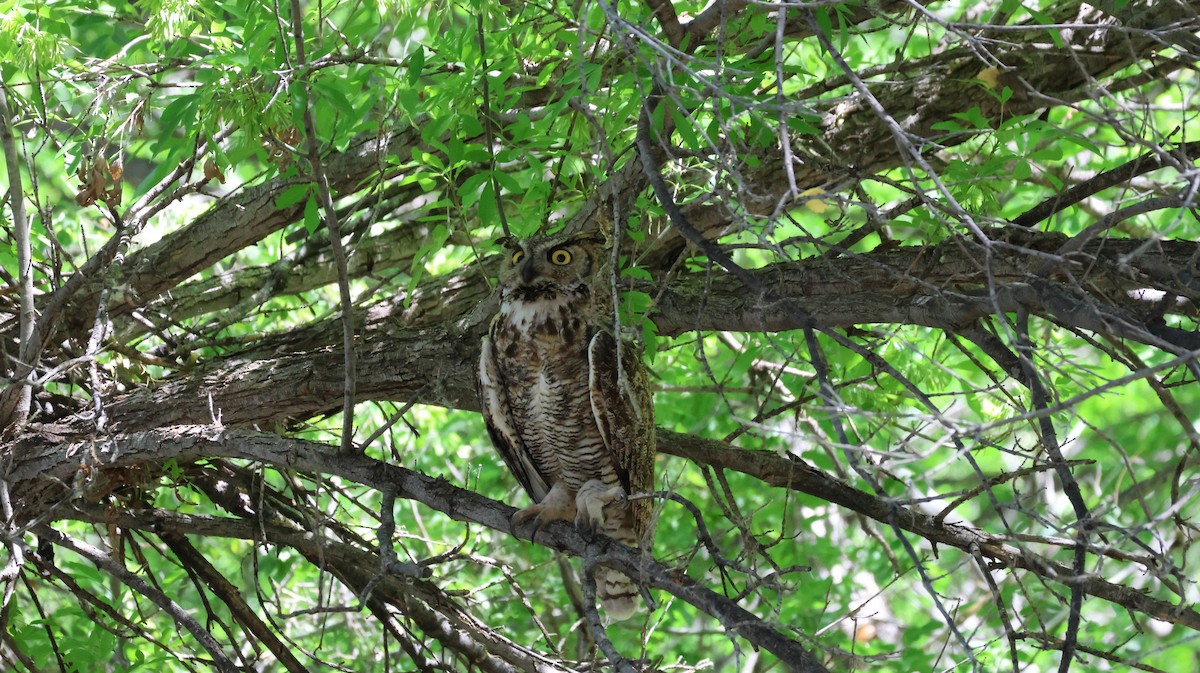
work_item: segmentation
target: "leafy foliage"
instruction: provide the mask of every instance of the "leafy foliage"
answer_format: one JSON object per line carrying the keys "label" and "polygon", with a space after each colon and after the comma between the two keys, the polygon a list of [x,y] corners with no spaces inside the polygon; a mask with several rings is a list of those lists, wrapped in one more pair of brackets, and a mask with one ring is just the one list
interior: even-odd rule
{"label": "leafy foliage", "polygon": [[[0,142],[7,163],[0,304],[5,534],[0,660],[15,670],[634,670],[1027,671],[1186,670],[1195,665],[1196,602],[1197,298],[1197,7],[1183,2],[800,3],[676,2],[493,3],[149,1],[0,1]],[[478,339],[489,319],[498,237],[601,225],[616,229],[621,322],[644,341],[655,378],[660,487],[652,559],[613,550],[561,526],[527,542],[507,521],[525,498],[490,448],[472,393]],[[652,604],[627,623],[602,624],[586,603],[587,574],[598,562],[638,564]]]}

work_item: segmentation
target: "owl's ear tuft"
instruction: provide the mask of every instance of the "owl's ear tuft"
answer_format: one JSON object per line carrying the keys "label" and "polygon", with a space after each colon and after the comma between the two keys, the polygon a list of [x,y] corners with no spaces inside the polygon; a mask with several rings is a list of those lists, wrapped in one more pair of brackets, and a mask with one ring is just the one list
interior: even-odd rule
{"label": "owl's ear tuft", "polygon": [[608,233],[600,229],[589,229],[581,232],[572,237],[572,242],[579,244],[593,244],[602,246],[607,246],[610,240]]}
{"label": "owl's ear tuft", "polygon": [[514,236],[509,235],[496,239],[495,244],[509,250],[516,250],[520,248],[520,242],[518,238]]}

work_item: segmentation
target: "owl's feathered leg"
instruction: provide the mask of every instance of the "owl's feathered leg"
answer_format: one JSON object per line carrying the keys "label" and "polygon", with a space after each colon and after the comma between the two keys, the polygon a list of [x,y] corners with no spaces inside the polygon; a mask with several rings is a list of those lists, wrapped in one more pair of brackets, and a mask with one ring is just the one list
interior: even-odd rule
{"label": "owl's feathered leg", "polygon": [[576,496],[575,503],[576,514],[574,518],[577,528],[584,534],[589,536],[598,531],[606,532],[602,527],[605,520],[604,507],[616,502],[624,503],[627,497],[625,491],[619,486],[609,486],[599,480],[593,479],[583,484]]}
{"label": "owl's feathered leg", "polygon": [[[576,497],[576,526],[586,537],[601,533],[635,549],[640,546],[638,538],[629,522],[628,496],[622,487],[605,485],[601,480],[590,480],[582,486]],[[634,582],[621,572],[605,567],[598,567],[595,572],[597,596],[604,611],[611,619],[619,621],[627,619],[633,615],[639,602],[639,592]]]}
{"label": "owl's feathered leg", "polygon": [[559,482],[552,486],[540,503],[534,504],[517,511],[512,518],[513,527],[521,527],[531,520],[535,523],[531,537],[551,522],[560,520],[569,521],[576,519],[576,502],[566,486]]}

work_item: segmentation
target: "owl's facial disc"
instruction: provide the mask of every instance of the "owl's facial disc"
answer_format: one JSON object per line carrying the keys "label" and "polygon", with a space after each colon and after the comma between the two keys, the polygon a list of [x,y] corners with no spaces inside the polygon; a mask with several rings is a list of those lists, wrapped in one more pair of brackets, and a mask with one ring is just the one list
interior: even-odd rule
{"label": "owl's facial disc", "polygon": [[520,302],[551,302],[588,295],[592,266],[592,262],[587,246],[592,239],[575,237],[562,240],[549,240],[545,238],[536,238],[519,241],[509,240],[504,243],[508,250],[505,260],[504,285],[504,296],[506,300]]}
{"label": "owl's facial disc", "polygon": [[583,254],[568,244],[542,250],[532,250],[518,249],[511,253],[510,262],[516,269],[516,275],[523,286],[573,286],[579,282],[590,267],[586,260],[577,256]]}

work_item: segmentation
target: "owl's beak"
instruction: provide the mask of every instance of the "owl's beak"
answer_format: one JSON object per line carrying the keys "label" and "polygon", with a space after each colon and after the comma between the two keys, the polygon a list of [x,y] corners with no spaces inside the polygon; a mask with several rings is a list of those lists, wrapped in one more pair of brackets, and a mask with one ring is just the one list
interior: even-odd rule
{"label": "owl's beak", "polygon": [[520,266],[519,275],[523,283],[527,285],[531,283],[536,274],[537,270],[535,266],[535,259],[529,258]]}

